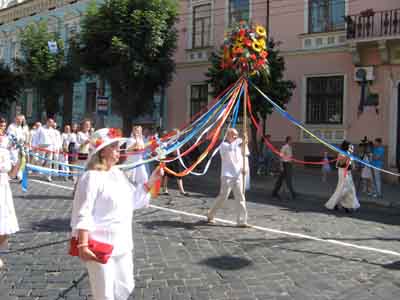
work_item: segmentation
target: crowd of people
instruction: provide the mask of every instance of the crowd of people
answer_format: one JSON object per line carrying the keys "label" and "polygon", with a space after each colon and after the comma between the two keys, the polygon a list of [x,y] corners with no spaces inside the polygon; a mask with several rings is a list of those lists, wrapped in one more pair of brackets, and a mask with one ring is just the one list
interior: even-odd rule
{"label": "crowd of people", "polygon": [[[85,120],[80,124],[65,125],[62,133],[53,119],[48,117],[44,126],[38,121],[29,130],[23,115],[18,115],[13,123],[8,126],[5,119],[0,120],[0,252],[7,248],[8,236],[18,231],[19,227],[14,207],[9,181],[9,176],[21,181],[21,147],[24,148],[29,162],[46,170],[60,171],[65,180],[73,179],[75,188],[71,220],[72,234],[76,255],[80,257],[87,268],[94,299],[127,299],[134,288],[132,251],[133,247],[132,239],[126,239],[132,235],[133,210],[148,206],[151,191],[157,182],[163,182],[164,194],[168,194],[167,177],[175,177],[181,194],[188,195],[184,189],[182,177],[164,174],[163,170],[158,167],[151,171],[148,164],[139,164],[145,159],[146,147],[149,140],[154,138],[140,126],[134,124],[129,138],[123,138],[118,130],[103,128],[95,131],[90,120]],[[225,139],[220,146],[221,165],[220,188],[219,194],[206,216],[207,222],[214,223],[217,211],[233,191],[236,204],[237,227],[248,227],[245,190],[249,188],[250,170],[248,161],[250,153],[247,146],[247,140],[240,138],[237,129],[228,128]],[[339,154],[335,160],[338,171],[338,183],[334,193],[325,205],[329,210],[343,208],[347,211],[353,211],[360,207],[357,197],[356,188],[375,197],[382,197],[381,177],[379,170],[359,165],[360,175],[354,184],[352,173],[356,167],[348,155]],[[280,165],[272,196],[280,199],[280,188],[285,183],[289,192],[290,199],[294,200],[298,196],[292,183],[294,158],[292,140],[289,135],[280,150]],[[365,138],[359,146],[360,158],[378,168],[383,168],[384,150],[382,140],[378,137],[373,144]],[[272,160],[274,156],[270,148],[263,147],[265,174],[270,174]],[[324,182],[331,169],[328,153],[324,153],[322,168]],[[129,163],[139,163],[138,167],[123,172],[115,166],[123,161]],[[346,154],[353,154],[355,148],[345,140],[340,147]],[[170,166],[178,172],[182,171],[182,167],[176,159]],[[84,171],[77,172],[72,165],[82,166]],[[52,182],[52,173],[46,173],[46,179]],[[164,159],[177,158],[179,151]],[[0,258],[0,269],[4,263]]]}

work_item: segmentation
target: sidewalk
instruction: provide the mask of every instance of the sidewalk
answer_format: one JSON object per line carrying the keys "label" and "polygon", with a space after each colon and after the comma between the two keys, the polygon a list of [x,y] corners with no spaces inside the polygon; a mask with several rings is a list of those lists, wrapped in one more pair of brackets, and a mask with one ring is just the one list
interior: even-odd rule
{"label": "sidewalk", "polygon": [[[337,174],[335,169],[329,174],[327,182],[322,182],[320,169],[312,169],[296,168],[294,171],[293,184],[296,191],[304,198],[310,197],[323,199],[327,201],[334,191],[337,183]],[[383,198],[368,197],[365,193],[358,194],[361,205],[364,203],[372,204],[380,206],[400,208],[400,185],[383,183],[382,186],[383,194]],[[271,191],[276,180],[276,176],[252,176],[252,183],[251,181],[252,188],[259,189],[266,189],[268,192]]]}
{"label": "sidewalk", "polygon": [[[322,182],[321,177],[321,170],[318,168],[295,168],[293,172],[293,182],[294,188],[302,200],[317,200],[322,202],[326,202],[334,192],[337,184],[337,172],[335,169],[329,174],[327,182]],[[385,207],[393,207],[400,208],[400,185],[383,183],[382,186],[383,194],[383,198],[368,197],[365,193],[359,195],[359,200],[361,205],[366,204],[370,204]],[[260,193],[271,195],[277,176],[265,176],[251,175],[251,190],[247,197],[252,197],[251,192]],[[219,176],[219,169],[218,166],[214,168],[210,168],[208,176],[202,176],[202,180],[209,181],[214,183]],[[286,188],[285,184],[282,185],[282,194],[284,195]],[[189,180],[192,181],[193,177]]]}

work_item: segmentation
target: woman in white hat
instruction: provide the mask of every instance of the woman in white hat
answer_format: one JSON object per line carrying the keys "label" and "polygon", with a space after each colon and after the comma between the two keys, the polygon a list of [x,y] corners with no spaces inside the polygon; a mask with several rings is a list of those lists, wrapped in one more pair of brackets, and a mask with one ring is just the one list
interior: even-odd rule
{"label": "woman in white hat", "polygon": [[[133,210],[145,207],[149,204],[150,196],[148,192],[156,181],[161,179],[158,170],[154,171],[146,184],[134,186],[120,169],[115,166],[119,160],[120,154],[120,145],[126,141],[120,134],[119,130],[104,128],[95,132],[91,137],[91,144],[94,148],[88,159],[86,170],[78,181],[75,192],[71,219],[72,235],[77,237],[79,257],[86,262],[93,296],[95,300],[127,300],[134,288],[132,226]],[[92,240],[113,245],[111,257],[105,264],[89,248],[89,244]]]}

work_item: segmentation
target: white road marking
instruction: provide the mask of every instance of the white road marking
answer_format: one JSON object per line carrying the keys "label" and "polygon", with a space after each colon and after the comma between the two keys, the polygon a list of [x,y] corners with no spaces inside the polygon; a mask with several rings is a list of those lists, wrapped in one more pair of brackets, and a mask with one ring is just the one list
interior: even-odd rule
{"label": "white road marking", "polygon": [[[354,248],[362,250],[380,253],[390,255],[396,256],[400,257],[400,253],[395,251],[388,250],[365,246],[350,243],[342,242],[337,240],[331,239],[324,239],[307,235],[279,230],[258,226],[254,225],[250,225],[250,228],[255,229],[261,231],[274,233],[284,235],[305,239],[321,242],[333,244],[346,247]],[[207,218],[206,216],[173,209],[163,207],[155,205],[150,205],[150,207],[156,209],[169,212],[171,213],[183,215],[201,219],[206,220]],[[43,181],[32,179],[31,181],[43,184],[68,190],[73,190],[73,188]],[[218,218],[214,220],[220,223],[232,225],[236,225],[236,222]]]}

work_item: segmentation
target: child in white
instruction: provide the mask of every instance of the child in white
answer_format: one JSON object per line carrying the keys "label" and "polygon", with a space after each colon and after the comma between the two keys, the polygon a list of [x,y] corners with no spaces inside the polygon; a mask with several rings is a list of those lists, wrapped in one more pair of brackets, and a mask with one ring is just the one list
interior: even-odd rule
{"label": "child in white", "polygon": [[[9,183],[9,179],[8,172],[10,172],[12,168],[12,164],[10,155],[10,151],[0,146],[0,251],[6,249],[8,244],[8,236],[18,231],[19,228],[14,207],[12,195]],[[0,258],[0,269],[3,265],[3,262]]]}

